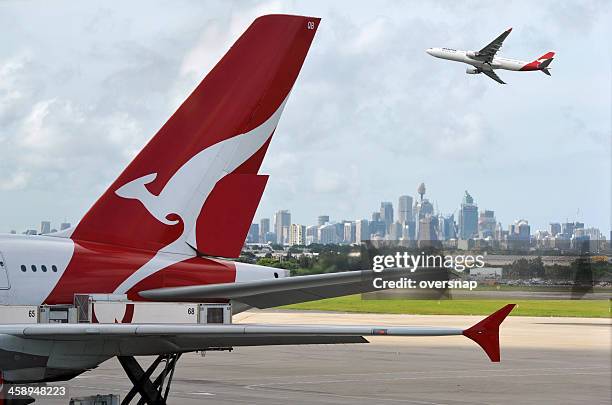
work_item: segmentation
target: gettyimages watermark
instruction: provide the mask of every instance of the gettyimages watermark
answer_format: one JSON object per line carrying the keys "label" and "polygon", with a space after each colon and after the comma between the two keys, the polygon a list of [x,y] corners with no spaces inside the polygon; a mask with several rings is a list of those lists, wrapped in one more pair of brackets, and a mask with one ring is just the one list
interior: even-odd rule
{"label": "gettyimages watermark", "polygon": [[[381,273],[387,269],[393,269],[396,273],[400,269],[413,273],[418,269],[425,269],[429,268],[453,270],[461,272],[467,269],[476,268],[483,268],[485,265],[484,256],[480,255],[453,255],[427,254],[424,252],[415,255],[405,251],[384,255],[380,254],[372,256],[372,270],[376,273]],[[410,277],[400,277],[397,279],[386,280],[382,277],[374,277],[372,281],[374,288],[382,290],[387,289],[401,288],[406,289],[464,289],[473,290],[478,287],[478,282],[473,280],[463,280],[459,279],[451,280],[430,280],[426,279],[416,280]]]}
{"label": "gettyimages watermark", "polygon": [[457,299],[502,299],[506,300],[521,299],[609,299],[612,288],[612,261],[609,256],[596,255],[584,252],[557,254],[542,254],[542,252],[526,250],[517,251],[493,249],[459,249],[455,246],[447,246],[439,241],[372,240],[363,242],[360,247],[359,257],[361,269],[370,269],[363,272],[362,285],[362,299],[424,299],[434,300]]}

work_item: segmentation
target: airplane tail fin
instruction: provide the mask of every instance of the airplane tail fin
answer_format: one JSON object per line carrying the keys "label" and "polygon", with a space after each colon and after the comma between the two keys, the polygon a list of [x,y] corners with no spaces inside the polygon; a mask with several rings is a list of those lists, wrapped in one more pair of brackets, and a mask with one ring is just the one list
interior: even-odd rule
{"label": "airplane tail fin", "polygon": [[542,71],[544,73],[549,76],[551,76],[550,69],[549,71],[549,66],[552,62],[554,59],[555,53],[551,51],[546,53],[536,60],[538,64],[538,69]]}
{"label": "airplane tail fin", "polygon": [[536,61],[541,62],[544,60],[549,59],[555,58],[554,57],[556,52],[550,51],[548,52],[536,59]]}
{"label": "airplane tail fin", "polygon": [[319,24],[320,18],[284,15],[268,15],[256,19],[137,156],[92,207],[69,235],[73,239],[108,243],[145,249],[193,253],[193,249],[205,255],[237,258],[268,178],[259,174],[259,169],[291,89],[296,80]]}
{"label": "airplane tail fin", "polygon": [[476,342],[486,353],[492,362],[500,362],[499,332],[499,327],[504,320],[514,308],[517,304],[508,304],[475,325],[463,331],[463,335]]}

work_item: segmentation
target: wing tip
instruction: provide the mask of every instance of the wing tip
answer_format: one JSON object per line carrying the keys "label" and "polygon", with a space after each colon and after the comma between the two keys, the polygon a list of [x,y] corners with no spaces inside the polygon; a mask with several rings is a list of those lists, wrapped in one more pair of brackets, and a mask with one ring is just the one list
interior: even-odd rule
{"label": "wing tip", "polygon": [[473,326],[463,331],[463,335],[469,338],[478,344],[485,352],[492,362],[500,362],[499,331],[499,327],[504,320],[516,306],[516,304],[508,304],[487,317]]}

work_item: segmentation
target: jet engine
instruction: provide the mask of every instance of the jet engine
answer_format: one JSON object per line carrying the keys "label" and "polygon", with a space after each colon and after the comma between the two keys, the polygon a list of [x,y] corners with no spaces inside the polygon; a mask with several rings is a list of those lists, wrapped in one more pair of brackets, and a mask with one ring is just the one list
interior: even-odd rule
{"label": "jet engine", "polygon": [[466,68],[466,74],[477,74],[481,73],[481,70],[477,68],[473,67],[470,67]]}
{"label": "jet engine", "polygon": [[473,58],[479,56],[479,52],[473,51],[468,51],[466,52],[466,56],[467,56],[471,58]]}

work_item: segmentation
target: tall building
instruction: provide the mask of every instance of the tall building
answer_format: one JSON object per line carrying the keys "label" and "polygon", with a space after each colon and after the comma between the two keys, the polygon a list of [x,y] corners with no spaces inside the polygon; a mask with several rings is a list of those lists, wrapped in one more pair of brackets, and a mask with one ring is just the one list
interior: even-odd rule
{"label": "tall building", "polygon": [[428,214],[419,220],[419,231],[418,235],[419,247],[431,246],[431,244],[427,242],[437,241],[437,228],[438,222],[436,217]]}
{"label": "tall building", "polygon": [[554,237],[555,236],[561,233],[561,224],[559,223],[550,223],[549,226],[549,231],[550,235]]}
{"label": "tall building", "polygon": [[291,213],[287,210],[279,210],[275,215],[275,223],[276,243],[281,244],[287,244],[289,235],[289,229],[291,222]]}
{"label": "tall building", "polygon": [[562,233],[565,238],[569,239],[574,233],[575,224],[570,222],[568,222],[562,224]]}
{"label": "tall building", "polygon": [[255,223],[252,223],[249,228],[246,241],[248,243],[258,243],[260,235],[259,224]]}
{"label": "tall building", "polygon": [[398,221],[404,225],[408,223],[408,221],[412,220],[412,210],[413,198],[407,195],[399,196],[398,207]]}
{"label": "tall building", "polygon": [[391,202],[381,202],[380,212],[381,218],[387,228],[387,230],[394,221],[394,219],[393,206]]}
{"label": "tall building", "polygon": [[71,224],[67,222],[64,222],[60,224],[60,230],[65,230],[70,228],[71,226]]}
{"label": "tall building", "polygon": [[404,236],[404,229],[405,225],[399,221],[396,221],[391,224],[390,224],[389,228],[388,239],[394,241],[401,240]]}
{"label": "tall building", "polygon": [[406,225],[405,230],[405,234],[404,238],[408,240],[416,240],[416,223],[414,220],[410,220]]}
{"label": "tall building", "polygon": [[380,214],[378,220],[373,220],[369,222],[369,231],[370,235],[368,236],[372,237],[374,235],[375,235],[381,238],[384,238],[387,232],[387,227],[384,221],[380,220]]}
{"label": "tall building", "polygon": [[480,212],[479,216],[478,225],[478,231],[480,238],[494,238],[495,232],[495,227],[497,223],[494,213],[494,211],[490,210],[485,210]]}
{"label": "tall building", "polygon": [[381,216],[380,212],[373,212],[371,217],[371,221],[381,221]]}
{"label": "tall building", "polygon": [[473,239],[478,233],[478,208],[470,194],[466,191],[461,206],[459,217],[459,233],[460,239],[464,240]]}
{"label": "tall building", "polygon": [[318,226],[316,225],[311,225],[313,226],[308,226],[306,229],[306,237],[305,244],[308,245],[315,243],[318,243]]}
{"label": "tall building", "polygon": [[324,225],[330,222],[330,218],[329,215],[319,215],[317,221],[317,225],[320,226]]}
{"label": "tall building", "polygon": [[436,218],[438,218],[438,228],[437,230],[438,240],[448,240],[457,238],[456,231],[456,225],[454,219],[454,214],[446,216],[440,215]]}
{"label": "tall building", "polygon": [[318,237],[319,243],[324,244],[334,244],[338,242],[336,230],[336,226],[332,224],[326,224],[318,228]]}
{"label": "tall building", "polygon": [[348,221],[344,223],[344,237],[343,239],[344,243],[351,244],[356,242],[356,223],[354,222],[348,222]]}
{"label": "tall building", "polygon": [[270,219],[268,218],[262,218],[260,221],[260,231],[259,242],[263,243],[267,242],[267,238],[266,237],[269,232],[270,234]]}
{"label": "tall building", "polygon": [[370,233],[369,222],[366,218],[361,220],[357,220],[355,224],[355,239],[357,243],[359,243],[370,239]]}
{"label": "tall building", "polygon": [[340,222],[334,223],[332,224],[335,228],[336,232],[336,243],[340,243],[343,242],[344,238],[344,221]]}
{"label": "tall building", "polygon": [[40,234],[47,234],[51,232],[51,223],[48,221],[42,221],[41,223]]}
{"label": "tall building", "polygon": [[289,241],[289,246],[298,245],[306,245],[306,228],[304,225],[294,224],[290,224]]}
{"label": "tall building", "polygon": [[523,219],[515,220],[514,224],[509,225],[509,237],[515,240],[526,241],[530,241],[530,227],[527,220]]}

